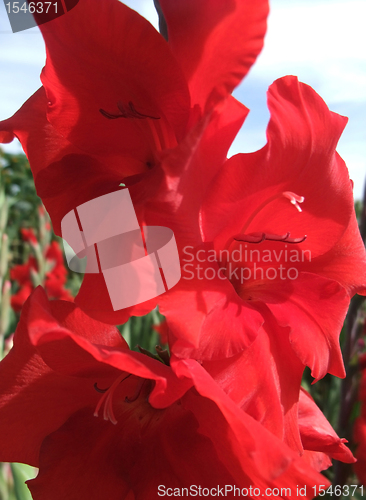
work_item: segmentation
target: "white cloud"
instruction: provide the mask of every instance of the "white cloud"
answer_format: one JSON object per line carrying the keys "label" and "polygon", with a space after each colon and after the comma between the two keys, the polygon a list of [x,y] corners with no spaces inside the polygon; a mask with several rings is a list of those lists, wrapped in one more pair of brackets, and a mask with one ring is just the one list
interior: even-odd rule
{"label": "white cloud", "polygon": [[365,88],[366,80],[366,60],[365,56],[366,38],[366,31],[364,27],[364,20],[366,16],[366,4],[365,0],[332,1],[305,1],[273,0],[264,50],[257,65],[257,75],[267,75],[276,72],[277,76],[296,73],[312,74],[312,79],[319,81],[319,92],[323,94],[327,101],[349,101],[366,100]]}

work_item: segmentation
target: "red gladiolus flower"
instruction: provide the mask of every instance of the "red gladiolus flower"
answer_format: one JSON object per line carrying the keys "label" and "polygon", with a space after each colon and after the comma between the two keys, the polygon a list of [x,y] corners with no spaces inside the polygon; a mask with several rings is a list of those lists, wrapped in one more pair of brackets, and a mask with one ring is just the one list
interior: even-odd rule
{"label": "red gladiolus flower", "polygon": [[[60,299],[73,301],[73,297],[68,290],[64,288],[67,276],[67,271],[64,265],[63,254],[57,242],[53,241],[48,247],[45,256],[45,263],[51,266],[51,270],[46,272],[44,284],[48,297],[54,299]],[[17,265],[10,269],[10,278],[18,283],[20,288],[11,298],[11,306],[17,313],[21,310],[24,303],[31,293],[34,288],[32,277],[32,271],[37,272],[39,267],[35,257],[29,256],[28,261],[24,264]],[[33,244],[38,244],[33,230],[21,230],[23,238],[29,241]]]}
{"label": "red gladiolus flower", "polygon": [[[261,489],[279,487],[296,489],[296,485],[307,485],[307,498],[312,498],[312,487],[327,481],[307,464],[307,462],[241,408],[232,396],[195,361],[172,358],[169,366],[142,354],[131,352],[115,328],[92,320],[73,304],[61,301],[48,301],[42,289],[38,287],[25,304],[14,340],[14,347],[0,365],[0,427],[2,438],[0,460],[25,462],[40,467],[39,476],[28,483],[35,500],[84,500],[97,500],[105,496],[112,500],[157,498],[158,486],[173,487],[187,487],[196,483],[209,488],[233,483],[242,488],[256,487]],[[305,434],[317,435],[315,431],[308,431],[304,422]],[[322,429],[318,439],[324,439]]]}
{"label": "red gladiolus flower", "polygon": [[23,241],[29,242],[30,243],[34,245],[38,244],[38,242],[35,234],[32,228],[21,228],[20,230]]}
{"label": "red gladiolus flower", "polygon": [[[232,356],[250,345],[256,337],[261,324],[274,316],[278,325],[290,328],[289,337],[292,349],[304,365],[308,365],[317,380],[328,372],[343,377],[344,371],[338,339],[351,295],[365,292],[366,274],[365,250],[360,236],[354,212],[352,190],[347,168],[334,150],[345,123],[345,118],[330,112],[322,100],[310,87],[299,83],[295,77],[286,77],[275,82],[269,91],[268,100],[271,117],[267,132],[268,144],[256,153],[237,155],[226,162],[211,183],[200,212],[201,231],[205,245],[184,247],[182,254],[183,276],[179,284],[160,299],[161,310],[167,317],[174,352],[199,359],[208,359]],[[177,311],[187,311],[184,322]]]}

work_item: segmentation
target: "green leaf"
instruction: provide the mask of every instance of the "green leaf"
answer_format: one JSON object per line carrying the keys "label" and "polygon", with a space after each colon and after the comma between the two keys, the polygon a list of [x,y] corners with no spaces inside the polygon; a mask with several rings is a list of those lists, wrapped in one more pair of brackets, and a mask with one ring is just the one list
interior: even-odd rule
{"label": "green leaf", "polygon": [[11,466],[14,481],[14,485],[16,500],[32,500],[32,497],[28,488],[24,482],[36,476],[34,468],[24,464],[12,463]]}

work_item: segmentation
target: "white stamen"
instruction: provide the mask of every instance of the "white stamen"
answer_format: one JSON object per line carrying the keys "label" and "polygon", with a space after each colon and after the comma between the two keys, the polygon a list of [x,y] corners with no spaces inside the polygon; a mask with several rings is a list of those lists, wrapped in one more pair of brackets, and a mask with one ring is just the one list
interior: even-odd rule
{"label": "white stamen", "polygon": [[131,374],[127,375],[126,377],[124,373],[117,378],[109,389],[104,393],[100,399],[94,412],[94,416],[97,417],[99,416],[99,412],[104,402],[103,414],[103,418],[107,421],[111,421],[116,426],[117,422],[113,409],[113,396],[116,389],[120,383],[126,379],[131,376]]}
{"label": "white stamen", "polygon": [[283,192],[282,195],[286,198],[290,200],[290,201],[296,208],[299,212],[302,212],[302,210],[299,204],[299,203],[303,203],[305,199],[303,196],[300,196],[295,193],[287,191],[288,192]]}

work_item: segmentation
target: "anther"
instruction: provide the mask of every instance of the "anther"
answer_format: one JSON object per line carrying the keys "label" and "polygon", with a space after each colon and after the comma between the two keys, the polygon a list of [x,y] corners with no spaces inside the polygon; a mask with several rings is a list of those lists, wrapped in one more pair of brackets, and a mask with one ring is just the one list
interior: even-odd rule
{"label": "anther", "polygon": [[233,236],[234,241],[242,242],[253,243],[258,244],[262,242],[266,239],[266,237],[265,233],[252,233],[248,234],[240,234]]}
{"label": "anther", "polygon": [[99,112],[105,117],[109,119],[115,119],[123,117],[122,115],[115,115],[108,112],[102,109],[99,109]]}
{"label": "anther", "polygon": [[[141,113],[137,111],[134,105],[131,101],[129,101],[128,106],[129,110],[127,112],[131,111],[132,117],[137,118],[141,118],[141,119],[145,118],[149,118],[154,120],[158,120],[161,118]],[[121,104],[120,101],[117,105],[118,109],[122,112],[124,108],[121,109]]]}
{"label": "anther", "polygon": [[148,118],[154,120],[159,120],[160,118],[137,111],[131,100],[126,107],[123,103],[119,101],[117,104],[117,107],[121,114],[114,114],[107,111],[101,108],[99,111],[102,115],[109,119],[128,118],[144,119]]}
{"label": "anther", "polygon": [[273,241],[293,244],[297,244],[301,243],[307,239],[307,235],[297,238],[290,238],[290,231],[284,235],[280,235],[263,233],[259,233],[239,234],[234,236],[233,239],[236,241],[241,242],[258,244],[264,241]]}
{"label": "anther", "polygon": [[94,385],[94,389],[99,393],[103,394],[109,390],[111,388],[103,389],[98,388],[98,386],[96,382]]}
{"label": "anther", "polygon": [[135,393],[133,397],[131,398],[125,397],[125,402],[128,403],[132,403],[136,401],[139,397],[145,384],[148,381],[145,379],[143,379],[138,385]]}

